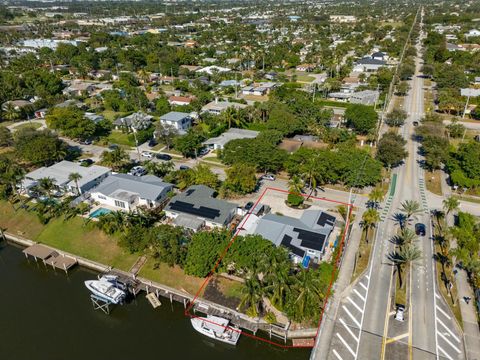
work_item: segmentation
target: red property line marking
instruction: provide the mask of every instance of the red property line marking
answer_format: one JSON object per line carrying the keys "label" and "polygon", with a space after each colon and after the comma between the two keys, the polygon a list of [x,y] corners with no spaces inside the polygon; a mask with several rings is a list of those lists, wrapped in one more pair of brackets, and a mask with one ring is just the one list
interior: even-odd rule
{"label": "red property line marking", "polygon": [[[253,210],[260,202],[268,190],[278,191],[283,193],[290,194],[291,192],[282,189],[266,187],[263,192],[249,211],[243,221],[238,225],[235,233],[232,238],[212,269],[209,273],[184,312],[184,315],[191,318],[197,318],[199,317],[189,312],[191,310],[202,291],[209,282],[215,273],[221,262],[237,237],[239,233],[251,215]],[[344,231],[339,246],[339,250],[335,259],[334,267],[327,292],[314,339],[314,344],[318,336],[324,313],[324,310],[328,303],[336,273],[338,269],[338,263],[343,247],[350,221],[350,216],[352,212],[353,204],[343,202],[322,197],[309,196],[305,194],[299,194],[304,197],[308,197],[317,200],[335,203],[344,205],[348,207],[348,215]],[[314,346],[308,345],[287,345],[248,333],[242,330],[223,325],[206,319],[205,321],[227,329],[233,330],[253,339],[257,340],[286,349],[293,348],[311,348]]]}

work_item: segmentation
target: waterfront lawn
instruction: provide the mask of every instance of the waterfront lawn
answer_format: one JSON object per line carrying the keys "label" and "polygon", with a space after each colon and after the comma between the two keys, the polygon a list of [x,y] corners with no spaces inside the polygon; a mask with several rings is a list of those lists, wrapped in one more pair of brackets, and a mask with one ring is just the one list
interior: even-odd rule
{"label": "waterfront lawn", "polygon": [[0,225],[6,232],[29,239],[35,239],[42,230],[44,226],[40,222],[35,214],[19,208],[20,203],[13,205],[11,203],[2,200],[0,203]]}
{"label": "waterfront lawn", "polygon": [[[203,283],[204,279],[193,276],[186,275],[182,269],[178,266],[170,267],[164,263],[159,263],[158,268],[154,268],[156,261],[155,259],[149,258],[138,274],[139,276],[170,287],[187,292],[192,295],[195,295]],[[201,297],[203,294],[203,290],[200,295]]]}
{"label": "waterfront lawn", "polygon": [[131,254],[118,246],[115,238],[106,235],[91,223],[84,226],[84,218],[77,217],[64,222],[61,216],[61,218],[51,220],[49,223],[39,235],[36,240],[43,243],[59,249],[103,264],[108,265],[127,271],[132,267],[139,255]]}

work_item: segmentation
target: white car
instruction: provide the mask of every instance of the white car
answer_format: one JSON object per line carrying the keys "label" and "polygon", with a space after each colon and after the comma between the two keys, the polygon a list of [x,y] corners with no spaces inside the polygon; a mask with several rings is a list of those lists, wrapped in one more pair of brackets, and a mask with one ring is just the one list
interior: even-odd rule
{"label": "white car", "polygon": [[275,181],[276,178],[275,177],[273,174],[266,174],[262,176],[261,179],[264,180]]}
{"label": "white car", "polygon": [[404,306],[400,305],[397,308],[395,316],[395,320],[402,322],[404,321],[404,314],[405,310]]}
{"label": "white car", "polygon": [[144,158],[152,159],[153,157],[153,153],[147,151],[143,151],[141,154],[141,156],[146,157]]}

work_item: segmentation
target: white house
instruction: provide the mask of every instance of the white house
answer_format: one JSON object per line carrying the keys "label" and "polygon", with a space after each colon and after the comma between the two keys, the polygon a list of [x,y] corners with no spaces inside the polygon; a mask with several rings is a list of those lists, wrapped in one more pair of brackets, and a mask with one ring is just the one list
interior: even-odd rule
{"label": "white house", "polygon": [[209,103],[202,107],[201,112],[207,112],[212,114],[217,115],[229,108],[232,107],[236,109],[242,109],[248,106],[240,103],[224,101],[220,101],[216,100]]}
{"label": "white house", "polygon": [[[45,178],[51,178],[59,191],[75,194],[77,194],[77,182],[78,184],[78,189],[81,194],[100,184],[111,172],[109,168],[101,166],[95,165],[84,167],[77,163],[64,160],[49,167],[42,167],[31,172],[25,175],[25,178],[22,183],[22,188],[27,191],[38,185],[40,179]],[[77,173],[82,177],[76,182],[69,179],[71,173]]]}
{"label": "white house", "polygon": [[480,30],[476,29],[473,29],[469,30],[466,34],[465,32],[465,37],[467,38],[471,37],[475,37],[480,36]]}
{"label": "white house", "polygon": [[173,190],[173,185],[168,183],[163,182],[160,178],[152,175],[141,176],[141,177],[125,174],[115,174],[109,176],[98,186],[90,191],[92,199],[99,203],[119,210],[132,211],[141,206],[145,206],[148,208],[154,208],[165,202],[168,193]]}
{"label": "white house", "polygon": [[257,137],[259,133],[258,131],[249,130],[245,129],[231,128],[217,137],[211,138],[202,143],[209,148],[214,150],[223,149],[226,144],[231,141],[237,139],[252,139]]}
{"label": "white house", "polygon": [[184,133],[191,127],[192,123],[192,118],[190,114],[181,112],[170,112],[165,114],[160,117],[160,122],[164,125],[168,125],[174,127],[180,134]]}

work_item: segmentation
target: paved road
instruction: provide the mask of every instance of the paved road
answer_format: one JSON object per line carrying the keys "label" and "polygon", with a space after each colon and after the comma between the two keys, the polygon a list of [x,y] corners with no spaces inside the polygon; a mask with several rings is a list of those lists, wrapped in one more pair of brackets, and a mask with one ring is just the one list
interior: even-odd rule
{"label": "paved road", "polygon": [[411,286],[407,295],[412,306],[407,309],[405,323],[393,320],[395,306],[392,302],[394,280],[394,269],[386,256],[393,251],[393,245],[390,240],[395,234],[398,227],[393,217],[404,200],[417,200],[423,205],[424,211],[418,217],[417,221],[429,224],[428,206],[424,178],[424,172],[419,165],[418,145],[412,137],[413,131],[413,122],[423,116],[423,81],[419,76],[420,62],[417,58],[417,72],[411,82],[411,88],[404,105],[410,115],[401,131],[407,142],[409,156],[404,164],[392,173],[397,176],[397,186],[394,196],[386,199],[382,206],[382,220],[377,229],[375,241],[368,270],[361,278],[342,294],[342,300],[335,317],[335,323],[332,333],[325,336],[331,336],[329,349],[317,349],[312,358],[321,359],[463,359],[461,335],[457,330],[452,316],[436,290],[434,281],[431,230],[429,226],[426,236],[417,243],[424,256],[412,266]]}

